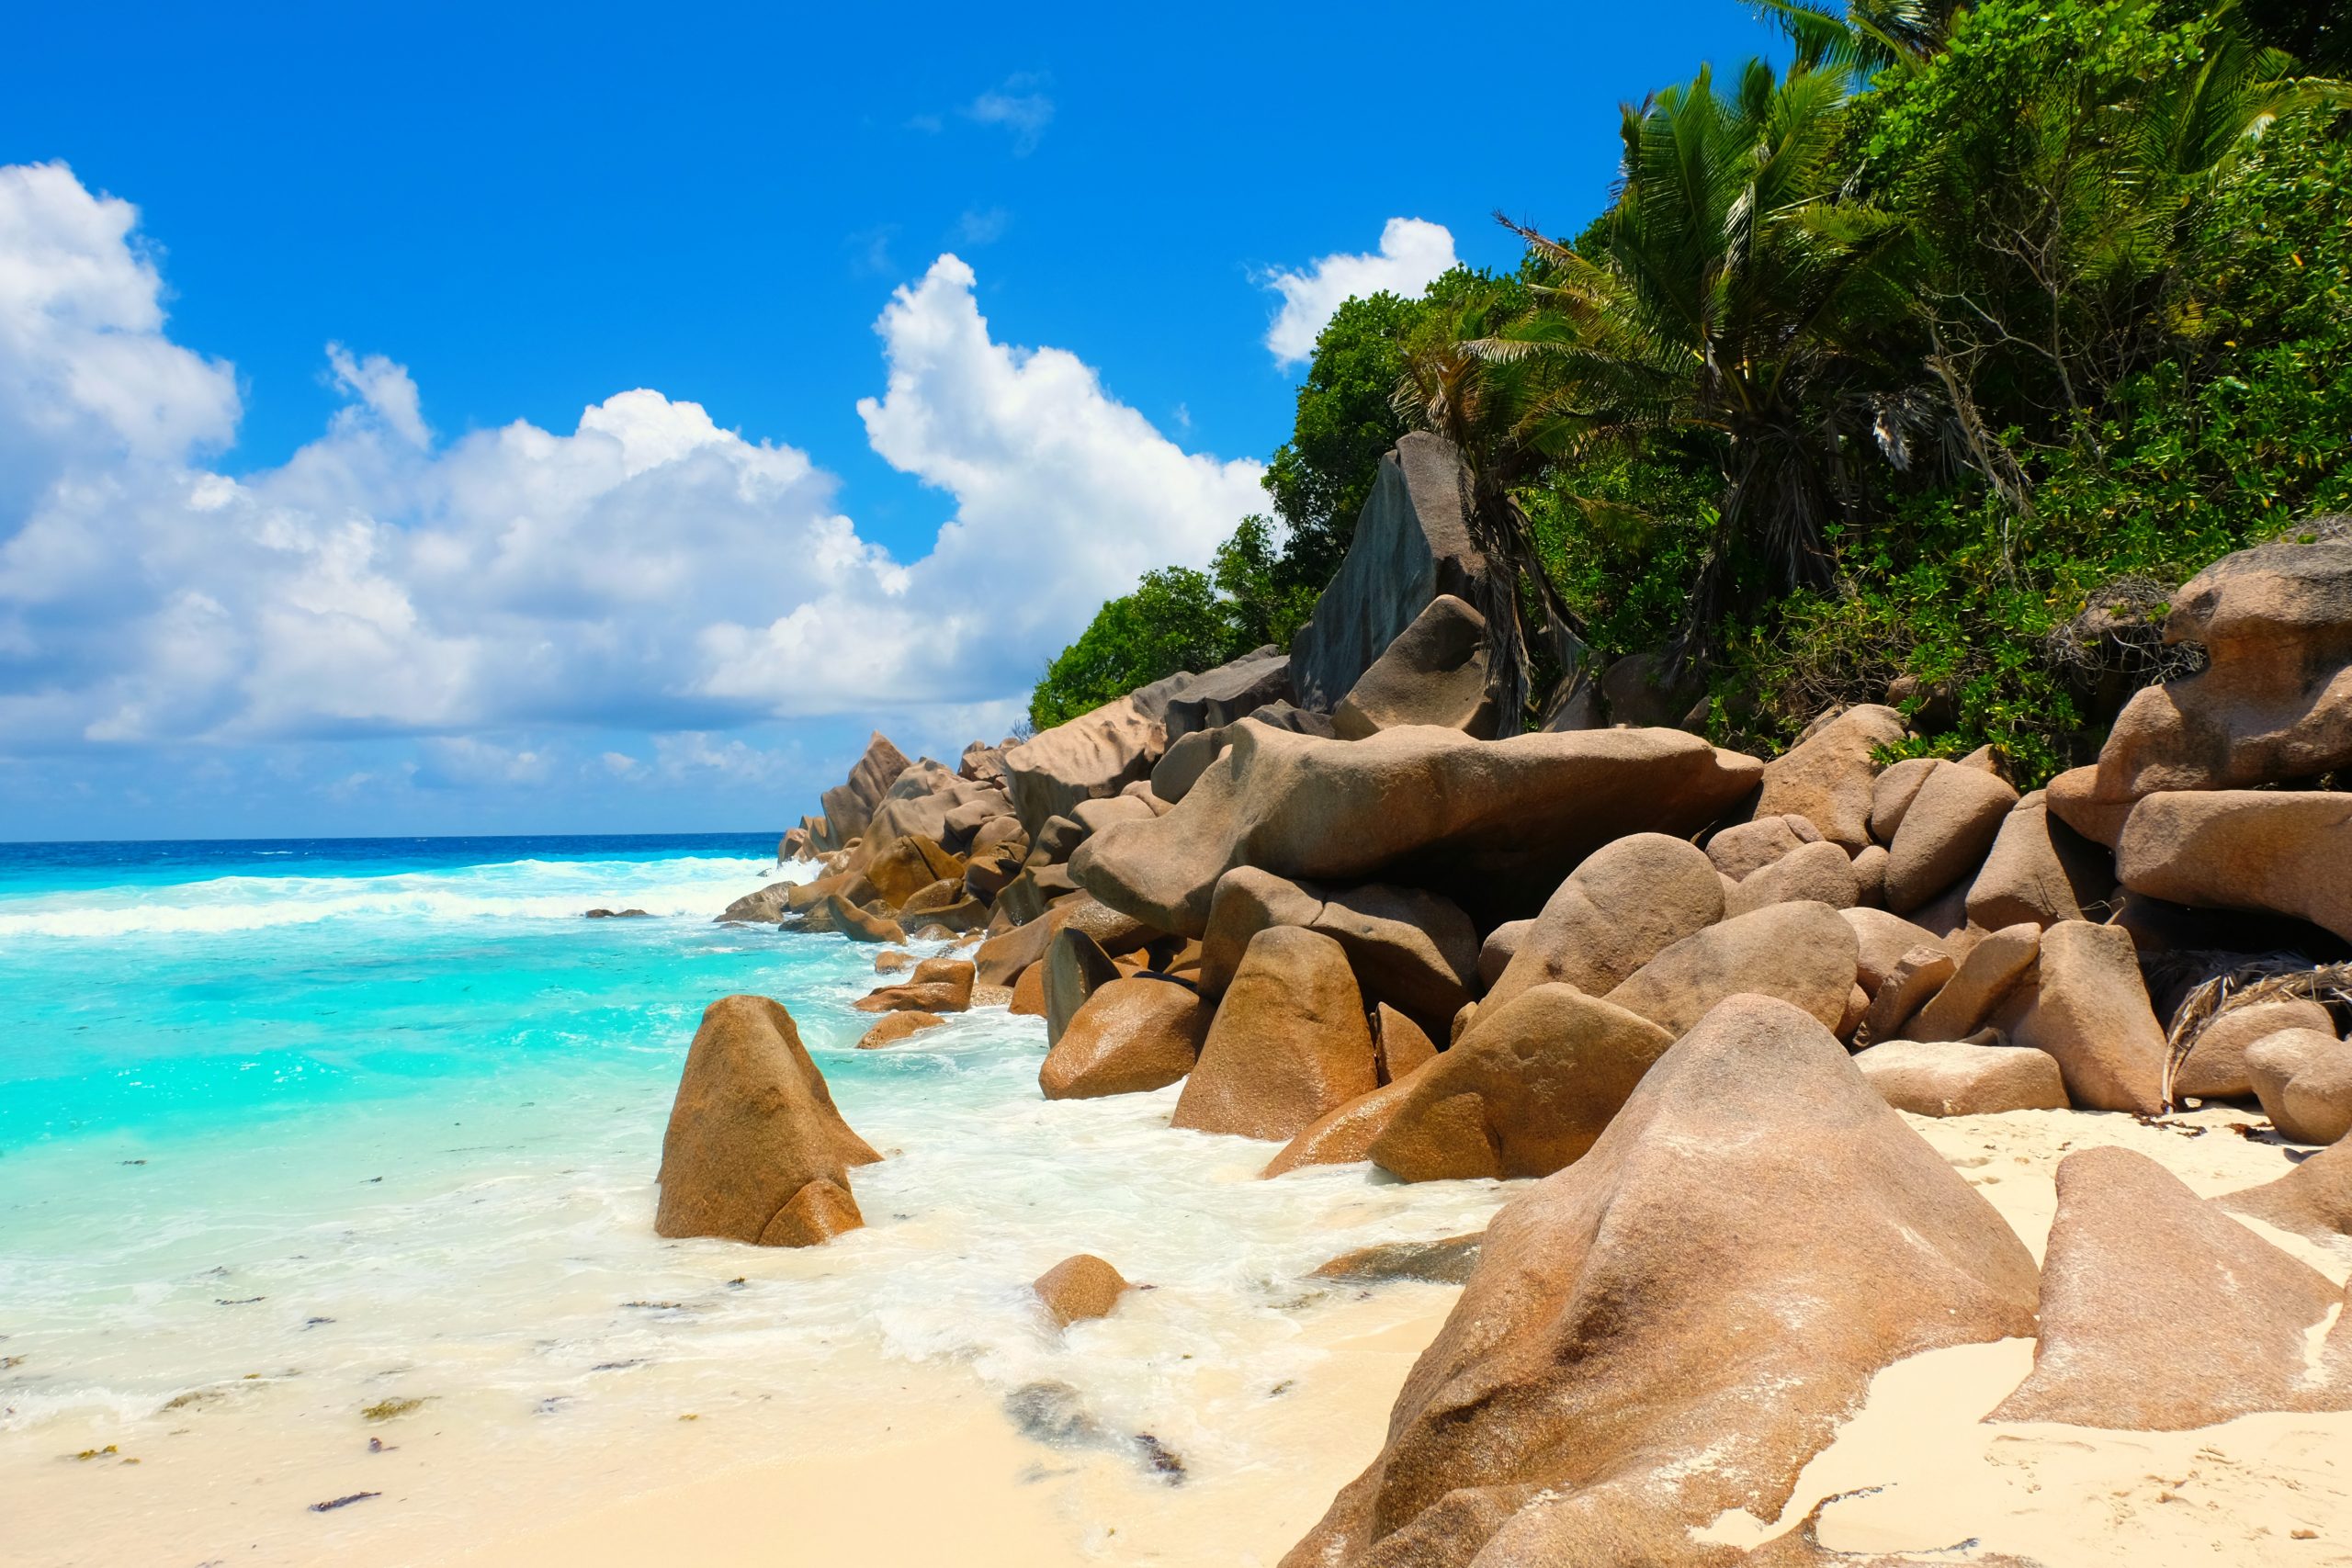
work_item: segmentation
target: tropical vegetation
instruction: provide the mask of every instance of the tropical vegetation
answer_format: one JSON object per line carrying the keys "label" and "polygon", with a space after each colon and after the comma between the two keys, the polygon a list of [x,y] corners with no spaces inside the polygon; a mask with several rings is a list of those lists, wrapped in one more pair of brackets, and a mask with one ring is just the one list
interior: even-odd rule
{"label": "tropical vegetation", "polygon": [[1690,710],[1724,744],[1781,745],[1827,704],[1898,697],[1932,750],[1996,744],[2033,781],[2092,754],[2123,694],[2178,663],[2154,626],[2168,588],[2219,555],[2352,503],[2352,96],[2330,73],[2346,68],[2346,24],[2286,0],[2202,5],[2168,0],[1858,0],[1839,14],[1779,0],[1763,7],[1789,36],[1787,63],[1698,73],[1623,110],[1621,179],[1609,211],[1573,237],[1513,226],[1524,260],[1510,276],[1458,269],[1417,299],[1352,299],[1330,320],[1298,395],[1295,433],[1267,471],[1273,519],[1249,519],[1209,573],[1159,572],[1104,612],[1039,684],[1032,718],[1047,724],[1163,674],[1289,636],[1337,565],[1382,453],[1407,428],[1436,430],[1462,451],[1477,541],[1518,582],[1517,613],[1490,615],[1489,649],[1523,723],[1552,720],[1611,661],[1635,653],[1673,711]]}

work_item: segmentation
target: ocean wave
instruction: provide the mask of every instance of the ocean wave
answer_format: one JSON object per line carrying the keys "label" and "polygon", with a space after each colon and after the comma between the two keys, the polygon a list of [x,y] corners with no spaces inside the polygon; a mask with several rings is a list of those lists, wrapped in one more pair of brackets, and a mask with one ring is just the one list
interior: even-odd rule
{"label": "ocean wave", "polygon": [[575,919],[589,908],[639,908],[655,917],[712,917],[733,899],[772,880],[804,880],[811,869],[739,858],[685,857],[650,862],[520,861],[452,870],[350,877],[239,875],[143,887],[114,887],[0,901],[0,940],[17,937],[93,939],[137,935],[223,934],[339,920],[382,919],[436,922]]}

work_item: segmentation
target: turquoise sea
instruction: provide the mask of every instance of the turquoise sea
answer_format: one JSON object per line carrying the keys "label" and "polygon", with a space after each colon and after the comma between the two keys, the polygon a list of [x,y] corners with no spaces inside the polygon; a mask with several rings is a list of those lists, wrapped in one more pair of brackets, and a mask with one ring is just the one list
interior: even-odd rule
{"label": "turquoise sea", "polygon": [[[607,1489],[641,1480],[632,1435],[684,1416],[731,1421],[739,1455],[784,1450],[864,1418],[878,1386],[947,1376],[1019,1411],[1046,1384],[1056,1435],[1113,1448],[1148,1430],[1200,1482],[1258,1462],[1228,1405],[1266,1397],[1309,1365],[1300,1276],[1351,1245],[1477,1228],[1503,1194],[1491,1183],[1387,1184],[1360,1166],[1257,1181],[1270,1145],[1169,1130],[1174,1092],[1049,1105],[1036,1092],[1041,1021],[982,1009],[890,1050],[856,1052],[874,955],[838,938],[712,923],[729,900],[779,876],[769,836],[0,845],[0,1562],[316,1561],[397,1537],[401,1520],[472,1517],[528,1474]],[[745,989],[786,1004],[853,1124],[891,1157],[854,1177],[868,1229],[805,1254],[652,1236],[653,1170],[679,1066],[703,1006]],[[1096,1250],[1157,1288],[1115,1319],[1064,1337],[1041,1328],[1026,1281],[1073,1251]],[[374,1486],[369,1508],[316,1516],[295,1503]],[[212,1464],[254,1471],[249,1502],[224,1492]],[[648,919],[586,919],[589,908],[644,908]]]}

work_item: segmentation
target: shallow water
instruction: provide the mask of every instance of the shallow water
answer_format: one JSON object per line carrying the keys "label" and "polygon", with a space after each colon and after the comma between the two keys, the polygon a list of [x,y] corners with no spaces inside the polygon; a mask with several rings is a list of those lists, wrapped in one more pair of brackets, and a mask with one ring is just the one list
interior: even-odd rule
{"label": "shallow water", "polygon": [[[375,1437],[419,1448],[455,1426],[594,1475],[633,1428],[738,1414],[749,1449],[779,1453],[860,1426],[912,1374],[956,1377],[1017,1403],[1071,1438],[1150,1461],[1174,1453],[1193,1485],[1266,1463],[1246,1416],[1315,1362],[1306,1326],[1329,1298],[1300,1277],[1332,1254],[1374,1240],[1445,1235],[1481,1225],[1502,1194],[1492,1183],[1388,1184],[1360,1166],[1256,1181],[1271,1146],[1169,1130],[1174,1092],[1049,1105],[1036,1094],[1041,1023],[982,1010],[888,1051],[854,1052],[872,954],[836,939],[711,924],[716,910],[775,874],[758,840],[0,848],[0,1494],[87,1450],[188,1454],[212,1432],[243,1469],[313,1466],[323,1487]],[[853,1125],[891,1157],[854,1176],[869,1228],[808,1253],[654,1237],[652,1177],[672,1090],[702,1006],[742,989],[785,1001]],[[104,1550],[79,1483],[29,1514],[0,1506],[0,1555],[14,1562],[156,1560],[302,1561],[332,1549],[343,1519],[256,1518],[205,1487],[110,1504]],[[1106,1322],[1048,1335],[1026,1281],[1078,1250],[1101,1252],[1148,1290]],[[420,1480],[449,1518],[484,1505],[485,1479],[456,1473]],[[582,920],[589,906],[646,908],[649,919]]]}

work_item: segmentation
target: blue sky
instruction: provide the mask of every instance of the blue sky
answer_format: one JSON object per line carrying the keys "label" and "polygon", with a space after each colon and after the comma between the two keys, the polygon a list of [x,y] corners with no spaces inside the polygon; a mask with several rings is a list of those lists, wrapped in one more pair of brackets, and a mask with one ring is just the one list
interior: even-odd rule
{"label": "blue sky", "polygon": [[0,838],[780,828],[841,772],[871,725],[934,750],[1006,721],[1045,657],[1145,565],[1203,557],[1255,496],[1254,468],[1284,436],[1295,373],[1267,344],[1290,276],[1295,335],[1354,277],[1408,279],[1441,254],[1509,265],[1494,209],[1566,232],[1606,200],[1619,101],[1770,41],[1736,0],[1670,0],[1641,8],[1191,8],[1176,18],[1089,9],[553,9],[532,15],[440,6],[48,7],[18,17],[0,72]]}

